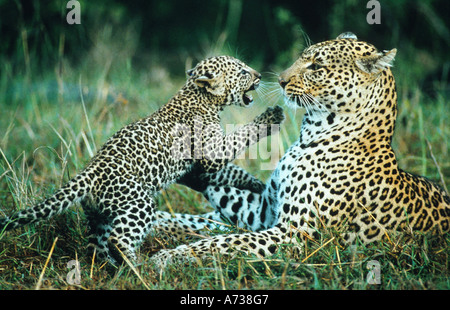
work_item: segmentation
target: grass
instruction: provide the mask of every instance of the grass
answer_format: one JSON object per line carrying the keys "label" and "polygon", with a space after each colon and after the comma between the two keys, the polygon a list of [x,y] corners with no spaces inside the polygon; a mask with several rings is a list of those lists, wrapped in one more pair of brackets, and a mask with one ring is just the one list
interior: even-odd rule
{"label": "grass", "polygon": [[[418,236],[408,241],[392,235],[393,243],[383,242],[368,246],[358,245],[343,248],[335,241],[339,232],[324,230],[318,242],[307,242],[301,255],[290,245],[286,245],[272,257],[265,259],[240,255],[230,258],[217,256],[199,266],[191,264],[169,266],[163,274],[158,272],[145,263],[151,254],[164,247],[173,247],[178,244],[167,244],[159,237],[149,237],[139,249],[143,263],[135,267],[125,264],[117,268],[95,262],[85,254],[87,229],[85,217],[81,209],[75,207],[72,211],[57,217],[48,222],[32,225],[7,233],[0,232],[0,289],[211,289],[376,289],[450,289],[449,271],[450,239],[449,233],[441,238]],[[131,121],[152,113],[169,98],[184,82],[179,78],[171,77],[163,66],[152,66],[139,71],[128,58],[117,63],[113,61],[114,53],[110,51],[104,59],[96,59],[93,65],[88,62],[76,70],[65,64],[62,71],[39,72],[32,68],[32,62],[23,74],[16,75],[7,62],[0,75],[0,215],[24,208],[48,195],[81,170],[98,147],[118,129]],[[421,92],[412,81],[406,80],[408,65],[400,65],[395,69],[400,89],[399,116],[394,143],[400,166],[407,171],[427,176],[443,185],[450,184],[449,142],[450,138],[448,99],[442,96],[430,97]],[[160,209],[172,208],[175,212],[199,213],[208,210],[208,204],[200,195],[176,184],[164,192],[159,198]],[[252,108],[243,112],[242,108],[231,107],[224,114],[224,123],[243,123],[250,120],[269,105],[282,104],[276,96],[269,96],[269,100],[260,97]],[[288,116],[281,133],[284,150],[298,137],[300,112],[286,111]],[[261,171],[258,160],[238,160],[239,164],[262,179],[270,176],[270,171]],[[381,284],[369,284],[366,277],[371,273],[368,268],[375,260],[381,276]],[[74,260],[80,264],[80,284],[71,284],[73,267],[67,263]],[[102,52],[93,50],[93,59]]]}

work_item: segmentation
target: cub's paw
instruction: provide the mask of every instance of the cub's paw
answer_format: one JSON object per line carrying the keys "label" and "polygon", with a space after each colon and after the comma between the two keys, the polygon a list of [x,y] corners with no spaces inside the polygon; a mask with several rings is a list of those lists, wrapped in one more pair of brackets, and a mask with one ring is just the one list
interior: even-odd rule
{"label": "cub's paw", "polygon": [[271,125],[274,124],[280,124],[284,121],[285,117],[283,111],[283,109],[279,106],[275,106],[277,107],[271,107],[267,108],[265,112],[264,112],[255,118],[254,123],[257,124]]}
{"label": "cub's paw", "polygon": [[283,110],[280,106],[273,107],[275,108],[270,107],[264,112],[255,118],[254,122],[258,127],[258,140],[276,133],[280,131],[280,125],[285,118]]}

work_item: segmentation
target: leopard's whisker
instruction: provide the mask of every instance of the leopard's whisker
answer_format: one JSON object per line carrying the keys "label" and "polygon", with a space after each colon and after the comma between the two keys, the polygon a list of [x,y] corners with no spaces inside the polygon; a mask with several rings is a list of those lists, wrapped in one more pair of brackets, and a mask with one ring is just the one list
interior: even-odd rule
{"label": "leopard's whisker", "polygon": [[305,96],[311,104],[313,106],[314,106],[316,111],[322,114],[326,112],[327,110],[322,103],[309,93],[304,93]]}
{"label": "leopard's whisker", "polygon": [[260,99],[266,101],[270,105],[274,105],[278,101],[281,94],[280,93],[281,89],[278,87],[274,88],[271,82],[261,82],[260,86],[256,89],[256,93]]}

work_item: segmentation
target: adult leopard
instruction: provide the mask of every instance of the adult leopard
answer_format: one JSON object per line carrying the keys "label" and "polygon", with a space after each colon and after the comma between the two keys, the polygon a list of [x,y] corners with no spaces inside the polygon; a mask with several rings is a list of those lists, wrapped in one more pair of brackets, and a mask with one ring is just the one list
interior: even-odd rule
{"label": "adult leopard", "polygon": [[[390,69],[397,49],[380,52],[371,44],[358,40],[353,33],[344,33],[336,39],[319,43],[306,48],[298,60],[279,76],[279,83],[282,88],[287,104],[307,110],[302,122],[300,137],[287,151],[263,189],[251,191],[242,187],[242,182],[233,177],[235,171],[242,175],[241,168],[231,165],[217,174],[199,174],[196,180],[186,183],[203,193],[216,210],[207,216],[220,216],[249,229],[250,233],[221,235],[169,250],[162,250],[151,258],[151,262],[161,266],[172,260],[188,257],[203,257],[212,252],[228,254],[238,251],[264,256],[273,254],[281,244],[302,242],[305,238],[317,238],[321,227],[336,227],[347,225],[342,240],[352,242],[357,236],[364,244],[378,240],[393,230],[411,230],[444,233],[449,231],[450,213],[450,197],[445,191],[425,178],[402,171],[398,166],[391,144],[397,113],[397,96],[394,77]],[[199,222],[190,224],[194,230],[200,227]]]}
{"label": "adult leopard", "polygon": [[[229,105],[249,106],[253,100],[248,92],[257,88],[260,82],[260,74],[236,58],[225,56],[204,59],[193,69],[188,71],[188,79],[184,86],[162,107],[152,115],[124,127],[108,140],[88,164],[86,168],[50,197],[32,207],[16,213],[9,217],[0,219],[0,232],[49,218],[67,209],[77,201],[81,204],[87,216],[92,234],[91,242],[96,246],[97,257],[115,262],[121,260],[120,251],[131,260],[136,260],[135,250],[148,233],[155,218],[155,204],[153,196],[162,189],[189,173],[192,167],[211,173],[219,170],[243,150],[269,133],[271,124],[279,124],[284,118],[282,108],[269,108],[252,122],[225,136],[220,126],[220,110]],[[267,131],[259,127],[268,127]]]}

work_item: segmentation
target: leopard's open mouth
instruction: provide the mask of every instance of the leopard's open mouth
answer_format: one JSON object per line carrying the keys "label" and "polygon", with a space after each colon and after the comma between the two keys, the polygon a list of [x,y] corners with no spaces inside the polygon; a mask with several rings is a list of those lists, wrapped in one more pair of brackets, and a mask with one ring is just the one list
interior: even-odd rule
{"label": "leopard's open mouth", "polygon": [[259,86],[259,81],[257,81],[246,91],[244,93],[242,98],[245,105],[246,106],[248,106],[252,104],[253,102],[253,96],[250,94],[247,93],[253,90],[256,90]]}
{"label": "leopard's open mouth", "polygon": [[251,94],[244,93],[243,97],[243,101],[246,106],[247,106],[253,103],[253,98]]}

